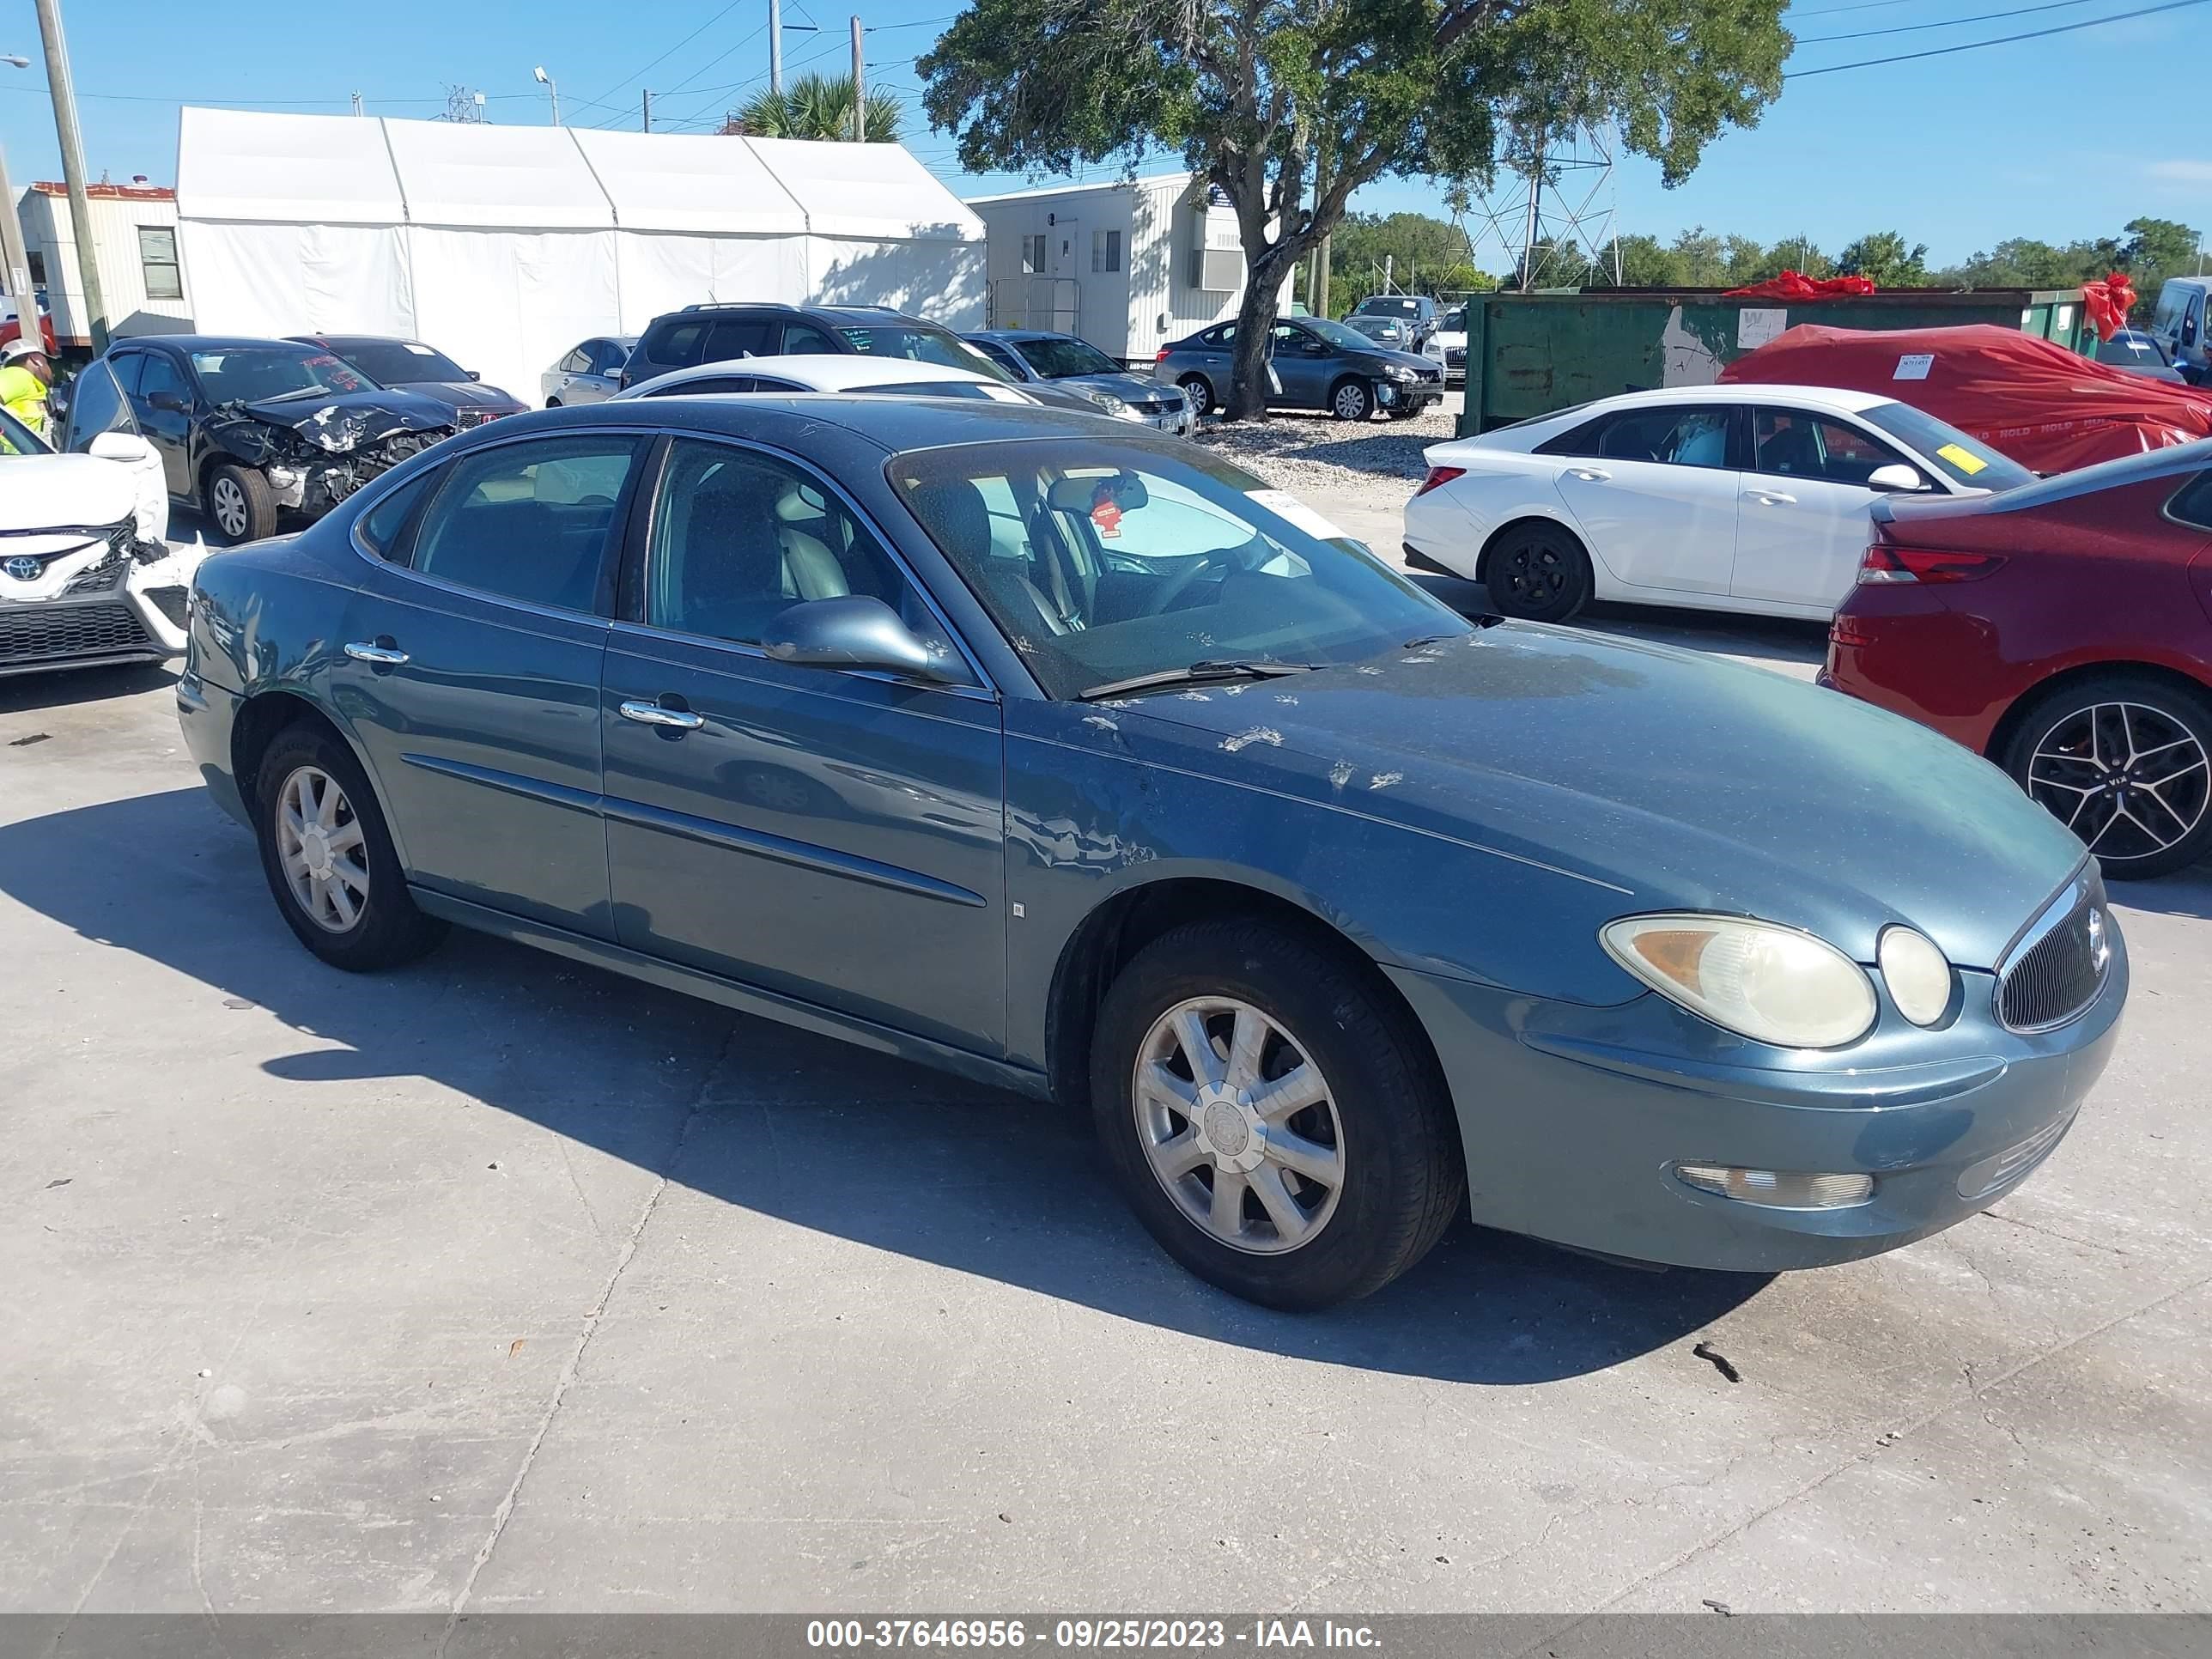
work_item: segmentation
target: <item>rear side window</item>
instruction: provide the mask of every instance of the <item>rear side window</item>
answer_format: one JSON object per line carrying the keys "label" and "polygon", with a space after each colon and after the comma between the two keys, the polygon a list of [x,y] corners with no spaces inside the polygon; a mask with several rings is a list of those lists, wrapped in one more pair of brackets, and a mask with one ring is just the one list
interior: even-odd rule
{"label": "rear side window", "polygon": [[356,530],[361,542],[380,558],[404,563],[405,549],[400,539],[407,521],[440,473],[434,468],[396,489],[366,512]]}
{"label": "rear side window", "polygon": [[713,322],[708,331],[699,362],[716,362],[767,355],[770,324],[766,320],[757,319],[725,319]]}
{"label": "rear side window", "polygon": [[690,367],[700,360],[700,349],[707,331],[705,319],[687,319],[655,327],[642,341],[637,356],[657,368]]}
{"label": "rear side window", "polygon": [[2212,530],[2212,469],[2197,475],[2170,502],[2167,509],[2169,515],[2179,521],[2197,527]]}
{"label": "rear side window", "polygon": [[1540,446],[1537,453],[1723,469],[1729,465],[1730,411],[1723,408],[1663,408],[1614,411]]}
{"label": "rear side window", "polygon": [[623,492],[644,441],[623,435],[595,434],[497,446],[458,459],[442,469],[446,481],[426,509],[413,539],[412,567],[419,572],[503,599],[577,613],[602,612],[600,574]]}

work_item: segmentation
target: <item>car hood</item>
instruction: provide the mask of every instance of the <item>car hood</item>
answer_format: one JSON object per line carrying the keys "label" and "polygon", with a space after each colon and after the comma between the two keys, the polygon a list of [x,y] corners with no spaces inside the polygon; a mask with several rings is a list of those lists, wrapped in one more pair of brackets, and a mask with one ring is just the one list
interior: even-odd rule
{"label": "car hood", "polygon": [[385,388],[366,388],[357,392],[232,404],[219,407],[216,415],[244,415],[264,424],[282,428],[332,453],[343,453],[397,432],[446,429],[453,424],[452,406],[414,392]]}
{"label": "car hood", "polygon": [[1434,371],[1434,360],[1418,353],[1398,349],[1376,343],[1364,349],[1360,355],[1379,360],[1384,363],[1404,366],[1425,371]]}
{"label": "car hood", "polygon": [[[0,532],[14,532],[108,526],[133,514],[138,506],[139,489],[134,469],[112,461],[81,454],[24,455],[0,459]],[[11,536],[0,554],[51,550]]]}
{"label": "car hood", "polygon": [[1960,966],[1989,968],[2083,860],[2082,845],[1992,765],[1926,729],[1836,693],[1758,669],[1566,629],[1506,622],[1354,667],[1146,696],[1116,714],[1125,732],[1138,709],[1183,764],[1479,846],[1624,889],[1620,914],[1680,908],[1755,915],[1812,932],[1869,963],[1882,926],[1904,921],[1929,933]]}
{"label": "car hood", "polygon": [[1124,372],[1054,377],[1043,384],[1073,391],[1100,390],[1126,402],[1150,403],[1166,396],[1181,396],[1174,388],[1146,376]]}

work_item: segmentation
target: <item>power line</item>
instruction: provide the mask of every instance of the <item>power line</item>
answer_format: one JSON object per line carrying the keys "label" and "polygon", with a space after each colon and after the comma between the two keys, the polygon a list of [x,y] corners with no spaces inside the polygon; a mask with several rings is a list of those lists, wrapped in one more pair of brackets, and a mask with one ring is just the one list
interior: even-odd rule
{"label": "power line", "polygon": [[1829,43],[1974,23],[2044,12],[2091,3],[2091,0],[2047,0],[2045,3],[1936,21],[1882,27],[1824,36],[1796,36],[1796,46]]}
{"label": "power line", "polygon": [[2207,0],[2166,0],[2166,3],[2012,35],[1871,59],[1790,72],[1783,78],[1789,80],[1844,70],[1881,66],[2051,36],[2106,24],[2207,3]]}
{"label": "power line", "polygon": [[1795,12],[1796,16],[1812,17],[1874,9],[1881,9],[1911,3],[1911,0],[1857,0],[1856,3],[1841,5]]}
{"label": "power line", "polygon": [[[78,91],[75,95],[82,100],[258,109],[325,106],[350,108],[350,96],[316,99],[228,99],[196,96],[172,96],[145,94],[115,94]],[[419,105],[444,106],[445,98],[402,98],[364,97],[364,104],[386,106]],[[42,85],[9,85],[0,87],[1,90],[46,96],[48,89]],[[536,94],[493,94],[492,100],[510,100],[520,98],[535,98]]]}
{"label": "power line", "polygon": [[587,102],[596,104],[631,84],[694,40],[743,3],[745,0],[732,0],[702,24],[641,68]]}

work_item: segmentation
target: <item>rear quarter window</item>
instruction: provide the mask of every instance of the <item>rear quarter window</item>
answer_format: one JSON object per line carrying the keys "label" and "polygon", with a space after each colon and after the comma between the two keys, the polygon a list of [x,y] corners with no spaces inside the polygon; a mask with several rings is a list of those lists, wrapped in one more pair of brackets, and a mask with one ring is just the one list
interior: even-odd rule
{"label": "rear quarter window", "polygon": [[2195,476],[2168,503],[2168,514],[2179,522],[2212,531],[2212,469]]}
{"label": "rear quarter window", "polygon": [[697,362],[707,326],[704,319],[688,319],[658,326],[641,343],[639,355],[653,365],[664,367],[688,367]]}

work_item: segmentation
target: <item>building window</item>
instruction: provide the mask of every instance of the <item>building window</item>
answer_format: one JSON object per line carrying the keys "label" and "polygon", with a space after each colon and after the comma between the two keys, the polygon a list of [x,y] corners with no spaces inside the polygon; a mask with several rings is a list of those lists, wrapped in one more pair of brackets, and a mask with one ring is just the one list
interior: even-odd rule
{"label": "building window", "polygon": [[1121,234],[1118,229],[1093,231],[1091,268],[1094,273],[1117,272],[1121,270]]}
{"label": "building window", "polygon": [[173,227],[141,227],[137,233],[145,294],[149,301],[175,301],[184,299]]}
{"label": "building window", "polygon": [[34,287],[45,287],[47,283],[43,252],[33,250],[27,252],[30,278]]}
{"label": "building window", "polygon": [[1033,235],[1024,235],[1022,240],[1022,264],[1024,274],[1036,275],[1044,273],[1047,264],[1047,238],[1042,233]]}

